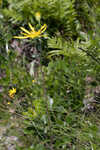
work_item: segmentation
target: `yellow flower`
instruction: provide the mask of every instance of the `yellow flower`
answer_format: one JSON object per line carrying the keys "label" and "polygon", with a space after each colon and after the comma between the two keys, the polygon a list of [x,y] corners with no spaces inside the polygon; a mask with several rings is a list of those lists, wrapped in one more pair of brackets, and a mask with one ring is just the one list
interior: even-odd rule
{"label": "yellow flower", "polygon": [[12,103],[9,102],[6,104],[10,105]]}
{"label": "yellow flower", "polygon": [[9,90],[9,96],[12,98],[14,98],[14,96],[16,92],[16,88],[13,88]]}
{"label": "yellow flower", "polygon": [[34,81],[36,80],[32,80],[32,83],[36,82]]}
{"label": "yellow flower", "polygon": [[23,39],[30,38],[34,39],[33,38],[45,36],[41,34],[46,30],[47,26],[45,23],[38,31],[35,31],[34,27],[29,23],[30,24],[28,24],[31,30],[29,31],[26,29],[22,27],[21,28],[22,31],[25,31],[20,33],[24,36],[14,36],[14,38]]}
{"label": "yellow flower", "polygon": [[40,12],[36,12],[35,15],[36,20],[40,22],[41,16]]}

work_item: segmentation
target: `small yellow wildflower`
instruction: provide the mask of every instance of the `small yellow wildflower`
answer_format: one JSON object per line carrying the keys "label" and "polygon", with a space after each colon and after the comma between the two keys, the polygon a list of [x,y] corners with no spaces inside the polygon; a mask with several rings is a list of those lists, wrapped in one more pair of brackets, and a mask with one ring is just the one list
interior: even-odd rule
{"label": "small yellow wildflower", "polygon": [[41,16],[40,12],[36,12],[35,15],[36,20],[39,22],[40,22]]}
{"label": "small yellow wildflower", "polygon": [[32,80],[32,83],[36,82],[34,81],[36,80]]}
{"label": "small yellow wildflower", "polygon": [[14,96],[16,92],[16,88],[13,88],[9,90],[9,96],[12,98],[14,98]]}
{"label": "small yellow wildflower", "polygon": [[6,104],[10,105],[12,103],[9,102]]}
{"label": "small yellow wildflower", "polygon": [[22,32],[20,33],[24,36],[14,36],[14,38],[23,39],[30,38],[34,39],[32,38],[41,37],[45,36],[41,34],[46,30],[47,26],[45,23],[38,31],[35,31],[34,27],[29,23],[30,24],[28,24],[31,30],[32,31],[29,31],[26,29],[22,27],[20,27],[22,31],[24,31],[24,33]]}

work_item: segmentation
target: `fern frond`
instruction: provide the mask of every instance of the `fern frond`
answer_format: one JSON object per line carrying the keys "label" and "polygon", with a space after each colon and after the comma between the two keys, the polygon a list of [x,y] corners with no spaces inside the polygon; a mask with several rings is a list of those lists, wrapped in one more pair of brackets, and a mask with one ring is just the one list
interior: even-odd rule
{"label": "fern frond", "polygon": [[[53,50],[48,53],[48,58],[51,58],[53,56],[63,55],[63,56],[72,58],[77,57],[78,59],[78,57],[82,58],[86,57],[86,53],[84,53],[84,52],[79,50],[79,48],[80,44],[78,38],[76,42],[72,41],[66,41],[61,38],[62,37],[56,38],[58,37],[54,37],[48,40],[48,47],[53,49],[55,49]],[[55,50],[56,49],[60,49],[59,50]]]}

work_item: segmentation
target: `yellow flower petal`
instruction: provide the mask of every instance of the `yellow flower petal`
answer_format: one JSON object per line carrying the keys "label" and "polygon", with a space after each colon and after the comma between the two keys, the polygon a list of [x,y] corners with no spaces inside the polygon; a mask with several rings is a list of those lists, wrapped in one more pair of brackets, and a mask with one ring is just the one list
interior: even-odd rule
{"label": "yellow flower petal", "polygon": [[20,32],[21,34],[27,36],[27,33]]}
{"label": "yellow flower petal", "polygon": [[21,29],[22,30],[28,34],[30,34],[30,32],[26,29],[22,27],[20,27]]}
{"label": "yellow flower petal", "polygon": [[42,33],[46,30],[47,26],[48,25],[44,24],[39,31]]}
{"label": "yellow flower petal", "polygon": [[29,37],[23,36],[24,37],[18,36],[14,36],[14,38],[20,39],[24,39]]}
{"label": "yellow flower petal", "polygon": [[35,30],[33,26],[32,28],[32,25],[30,23],[28,24],[33,33],[35,33]]}

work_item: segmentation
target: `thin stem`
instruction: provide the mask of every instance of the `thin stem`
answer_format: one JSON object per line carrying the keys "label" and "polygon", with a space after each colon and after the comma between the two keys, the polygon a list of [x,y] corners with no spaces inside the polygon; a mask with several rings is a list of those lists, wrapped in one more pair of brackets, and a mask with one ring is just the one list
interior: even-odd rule
{"label": "thin stem", "polygon": [[[48,118],[48,121],[49,129],[51,129],[51,122],[49,110],[48,105],[48,99],[46,87],[45,80],[44,75],[45,77],[45,75],[42,69],[42,61],[41,57],[42,58],[40,53],[40,62],[39,63],[42,77],[43,85],[43,95],[45,99],[46,105],[46,109],[48,110],[46,110]],[[52,144],[53,142],[52,143],[52,138],[50,135],[50,149],[53,150]],[[42,52],[41,42],[41,38],[40,40],[40,49],[41,47],[40,52]]]}
{"label": "thin stem", "polygon": [[91,54],[87,51],[80,47],[79,49],[83,51],[84,52],[89,56],[95,61],[99,64],[100,64],[100,61],[97,59]]}

